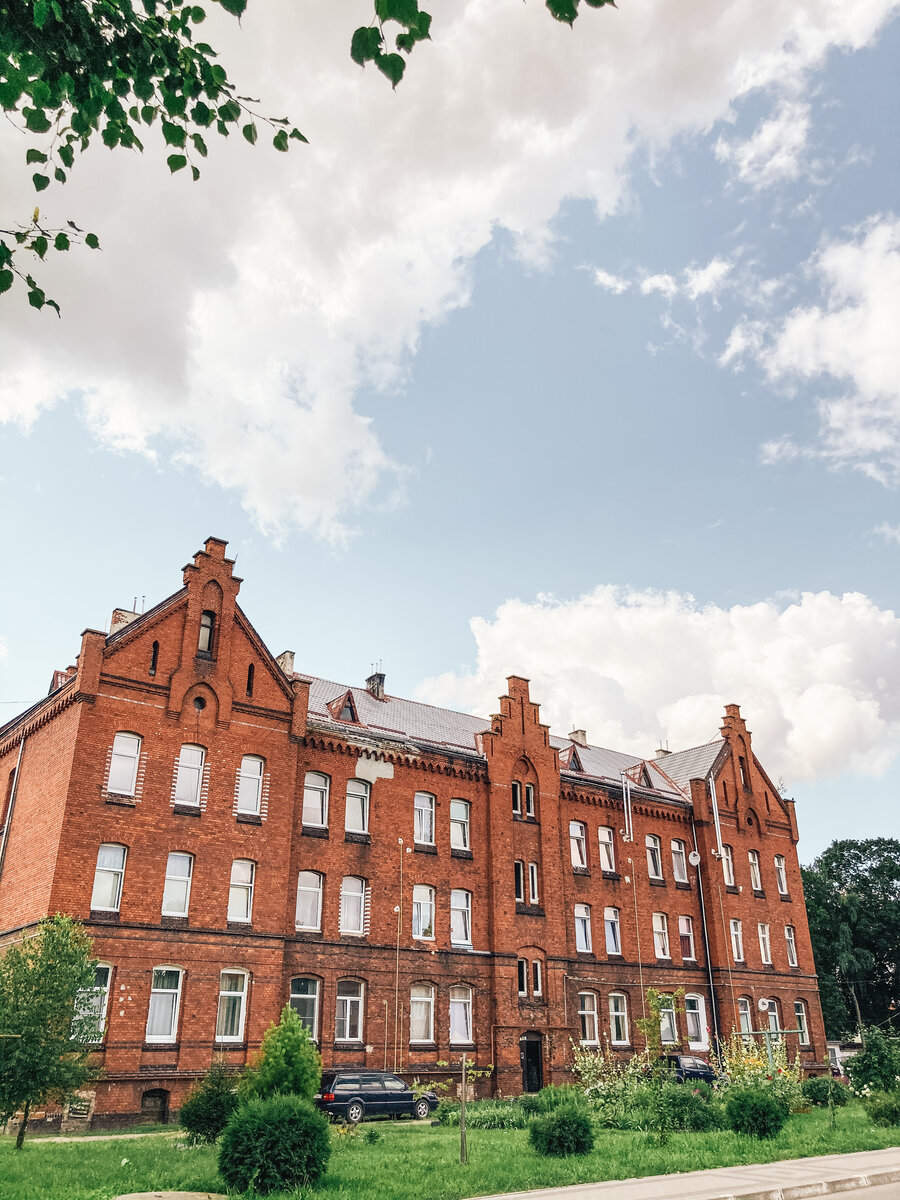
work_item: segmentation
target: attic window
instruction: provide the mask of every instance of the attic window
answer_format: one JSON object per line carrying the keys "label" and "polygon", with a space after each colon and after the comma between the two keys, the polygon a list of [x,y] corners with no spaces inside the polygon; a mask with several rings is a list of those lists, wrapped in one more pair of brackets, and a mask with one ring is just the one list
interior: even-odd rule
{"label": "attic window", "polygon": [[157,671],[159,650],[159,642],[155,640],[152,644],[151,657],[149,672],[149,676],[155,676]]}
{"label": "attic window", "polygon": [[351,692],[348,692],[344,699],[339,715],[338,719],[344,721],[357,723],[358,719]]}
{"label": "attic window", "polygon": [[197,654],[209,658],[213,658],[215,623],[216,617],[214,612],[207,610],[202,612],[201,618]]}
{"label": "attic window", "polygon": [[246,694],[248,698],[252,698],[253,693],[255,669],[254,664],[250,663],[248,666],[246,688]]}
{"label": "attic window", "polygon": [[645,767],[640,773],[639,782],[640,786],[651,788],[653,787],[649,774],[649,773]]}
{"label": "attic window", "polygon": [[569,764],[569,770],[582,771],[582,765],[577,751],[573,746],[571,753]]}

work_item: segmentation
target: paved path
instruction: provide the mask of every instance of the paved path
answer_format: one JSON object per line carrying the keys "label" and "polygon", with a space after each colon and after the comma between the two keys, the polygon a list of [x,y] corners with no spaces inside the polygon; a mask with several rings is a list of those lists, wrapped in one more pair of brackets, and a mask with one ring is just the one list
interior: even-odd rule
{"label": "paved path", "polygon": [[877,1195],[879,1200],[900,1200],[900,1147],[885,1150],[794,1159],[766,1164],[723,1168],[680,1174],[650,1176],[638,1179],[581,1184],[494,1196],[492,1200],[589,1200],[804,1200],[811,1197],[875,1186],[875,1193],[866,1192],[866,1198]]}
{"label": "paved path", "polygon": [[93,1135],[27,1137],[28,1144],[44,1143],[93,1142],[97,1141],[112,1140],[120,1141],[138,1138],[172,1136],[177,1133],[185,1133],[180,1127],[174,1127],[169,1130],[158,1130],[141,1133],[99,1134]]}

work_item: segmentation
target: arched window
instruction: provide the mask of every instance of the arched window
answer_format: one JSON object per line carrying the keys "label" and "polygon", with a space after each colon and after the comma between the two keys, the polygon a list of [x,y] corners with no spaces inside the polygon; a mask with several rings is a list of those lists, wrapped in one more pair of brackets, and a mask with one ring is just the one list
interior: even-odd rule
{"label": "arched window", "polygon": [[610,993],[609,998],[609,1006],[611,1041],[611,1045],[629,1045],[629,1033],[627,1009],[627,997],[620,993]]}
{"label": "arched window", "polygon": [[751,999],[747,997],[739,997],[737,1002],[739,1030],[742,1034],[747,1035],[751,1034],[753,1027],[752,1004]]}
{"label": "arched window", "polygon": [[576,951],[589,954],[592,950],[591,927],[591,914],[589,905],[581,904],[576,904],[574,908]]}
{"label": "arched window", "polygon": [[345,804],[345,831],[363,834],[369,833],[369,817],[370,783],[357,779],[350,779],[347,785]]}
{"label": "arched window", "polygon": [[311,977],[296,977],[291,980],[289,1004],[297,1013],[302,1023],[306,1027],[314,1041],[318,1041],[319,993],[320,987],[319,980]]}
{"label": "arched window", "polygon": [[119,732],[115,736],[110,761],[107,785],[107,791],[116,795],[127,796],[134,796],[136,786],[141,747],[141,739],[139,735],[128,732]]}
{"label": "arched window", "polygon": [[452,849],[470,850],[470,803],[460,799],[452,799],[450,803],[450,841]]}
{"label": "arched window", "polygon": [[320,931],[321,927],[323,881],[324,877],[320,873],[309,871],[301,871],[298,877],[297,900],[295,922],[297,929]]}
{"label": "arched window", "polygon": [[450,1024],[450,1043],[454,1045],[464,1045],[472,1043],[472,989],[464,985],[455,985],[450,988],[449,1014]]}
{"label": "arched window", "polygon": [[237,812],[252,815],[259,815],[261,808],[261,800],[265,761],[261,757],[254,755],[245,755],[241,761],[236,783],[237,789]]}
{"label": "arched window", "polygon": [[220,975],[220,984],[216,1028],[216,1041],[239,1042],[243,1038],[246,1010],[246,1001],[248,986],[248,974],[241,970],[223,970]]}
{"label": "arched window", "polygon": [[592,990],[578,993],[580,1031],[581,1035],[581,1043],[585,1045],[599,1045],[598,1006],[597,995]]}
{"label": "arched window", "polygon": [[671,839],[671,848],[673,875],[675,881],[684,883],[688,882],[686,850],[686,846],[684,840],[680,839]]}
{"label": "arched window", "polygon": [[183,971],[176,967],[161,966],[152,970],[151,989],[145,1038],[147,1042],[172,1043],[176,1041]]}
{"label": "arched window", "polygon": [[807,1046],[811,1044],[808,1023],[806,1006],[803,1000],[797,1000],[794,1004],[794,1011],[796,1026],[799,1032],[799,1041],[800,1045]]}
{"label": "arched window", "polygon": [[362,1042],[364,986],[360,981],[342,980],[337,985],[335,1040],[343,1042],[349,1041]]}
{"label": "arched window", "polygon": [[657,835],[648,834],[645,838],[645,842],[648,871],[649,878],[660,879],[663,877],[662,871],[661,840]]}
{"label": "arched window", "polygon": [[205,762],[205,749],[200,745],[185,744],[181,748],[176,764],[173,799],[175,803],[198,807],[201,799],[201,791]]}
{"label": "arched window", "polygon": [[620,910],[616,907],[604,907],[604,924],[606,951],[607,955],[616,956],[621,956],[620,915]]}
{"label": "arched window", "polygon": [[227,920],[233,922],[250,923],[252,919],[253,894],[255,881],[255,863],[249,860],[238,859],[233,861],[230,881]]}
{"label": "arched window", "polygon": [[429,1043],[434,1041],[434,987],[429,984],[413,984],[410,989],[410,1042],[422,1042]]}
{"label": "arched window", "polygon": [[582,822],[569,821],[570,856],[572,867],[576,870],[587,870],[587,854],[586,827]]}
{"label": "arched window", "polygon": [[687,1028],[687,1038],[690,1050],[701,1050],[708,1048],[708,1041],[705,1000],[702,996],[694,994],[687,994],[684,999],[685,1017]]}
{"label": "arched window", "polygon": [[785,925],[785,935],[788,963],[790,967],[794,968],[798,966],[798,961],[796,943],[795,928],[791,925]]}
{"label": "arched window", "polygon": [[524,863],[520,860],[514,860],[514,892],[516,903],[524,903],[525,899],[525,874]]}
{"label": "arched window", "polygon": [[656,912],[652,914],[652,923],[655,955],[659,959],[667,959],[671,957],[670,950],[667,914]]}
{"label": "arched window", "polygon": [[413,889],[412,922],[412,935],[414,939],[433,940],[435,936],[434,928],[435,906],[435,888],[425,885],[415,885]]}
{"label": "arched window", "polygon": [[788,895],[788,885],[786,871],[785,857],[777,854],[774,858],[777,888],[780,895]]}
{"label": "arched window", "polygon": [[168,855],[161,912],[163,916],[187,917],[188,913],[193,864],[193,855],[178,852],[173,852]]}
{"label": "arched window", "polygon": [[450,939],[452,944],[463,945],[471,945],[472,937],[471,919],[472,915],[472,894],[468,891],[454,888],[451,892],[450,921]]}
{"label": "arched window", "polygon": [[98,851],[91,902],[91,910],[118,912],[120,907],[127,853],[126,846],[115,844],[101,844]]}
{"label": "arched window", "polygon": [[302,825],[307,826],[325,828],[328,823],[328,805],[330,781],[328,776],[317,772],[307,772],[305,778],[302,817]]}
{"label": "arched window", "polygon": [[733,849],[730,845],[722,845],[723,855],[722,860],[723,876],[726,887],[731,887],[735,886],[734,860]]}
{"label": "arched window", "polygon": [[252,663],[248,665],[246,685],[246,696],[252,699],[254,686],[255,667]]}
{"label": "arched window", "polygon": [[525,817],[532,818],[536,817],[535,802],[535,792],[534,785],[530,783],[525,783]]}
{"label": "arched window", "polygon": [[159,649],[159,642],[155,640],[152,644],[150,665],[148,674],[153,677],[157,673]]}
{"label": "arched window", "polygon": [[615,872],[614,841],[614,832],[611,826],[599,826],[598,831],[599,860],[601,871]]}
{"label": "arched window", "polygon": [[759,851],[754,850],[748,850],[748,859],[751,887],[756,893],[762,891],[762,881],[760,867]]}
{"label": "arched window", "polygon": [[520,781],[513,781],[511,785],[512,793],[512,810],[514,817],[521,818],[523,814],[522,801],[522,786]]}
{"label": "arched window", "polygon": [[780,1017],[777,998],[768,998],[768,1005],[767,1020],[770,1031],[775,1032],[781,1028]]}
{"label": "arched window", "polygon": [[674,1001],[671,995],[664,995],[659,998],[661,1002],[660,1011],[661,1042],[665,1045],[677,1044],[678,1036]]}
{"label": "arched window", "polygon": [[360,877],[348,876],[342,879],[340,914],[340,933],[359,936],[365,933],[366,881]]}
{"label": "arched window", "polygon": [[431,794],[417,791],[414,802],[414,839],[417,844],[426,845],[434,845],[434,823],[435,797]]}
{"label": "arched window", "polygon": [[201,615],[197,654],[212,659],[214,650],[216,614],[212,610],[204,610]]}
{"label": "arched window", "polygon": [[111,964],[98,963],[95,968],[93,988],[86,989],[78,994],[76,1002],[76,1009],[78,1017],[82,1018],[84,1023],[82,1030],[86,1040],[93,1042],[102,1042],[105,1032],[106,1020],[112,973]]}

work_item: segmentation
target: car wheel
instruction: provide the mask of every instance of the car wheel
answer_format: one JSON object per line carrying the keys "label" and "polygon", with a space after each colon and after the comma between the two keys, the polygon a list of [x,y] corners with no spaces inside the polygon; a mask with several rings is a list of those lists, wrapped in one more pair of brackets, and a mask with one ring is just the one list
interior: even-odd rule
{"label": "car wheel", "polygon": [[356,1124],[360,1122],[364,1115],[364,1105],[359,1101],[353,1101],[348,1105],[346,1115],[346,1120],[348,1124]]}
{"label": "car wheel", "polygon": [[414,1107],[414,1114],[417,1119],[422,1120],[426,1119],[430,1113],[430,1105],[427,1099],[422,1098],[417,1101]]}

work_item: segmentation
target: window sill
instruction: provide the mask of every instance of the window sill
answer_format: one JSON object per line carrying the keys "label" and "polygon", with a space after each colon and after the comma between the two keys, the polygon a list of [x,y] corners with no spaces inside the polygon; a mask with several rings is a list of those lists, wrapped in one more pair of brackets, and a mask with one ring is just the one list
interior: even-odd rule
{"label": "window sill", "polygon": [[648,883],[652,887],[666,888],[667,884],[664,878],[649,877]]}
{"label": "window sill", "polygon": [[437,855],[437,848],[434,844],[414,843],[413,848],[415,852],[432,855]]}
{"label": "window sill", "polygon": [[593,952],[591,951],[576,950],[577,959],[580,961],[591,962],[595,962],[596,958]]}
{"label": "window sill", "polygon": [[684,890],[691,891],[691,886],[690,882],[686,881],[681,881],[675,880],[675,886],[677,890]]}
{"label": "window sill", "polygon": [[132,808],[136,807],[137,802],[135,796],[129,796],[112,793],[107,793],[105,797],[105,803],[123,807]]}
{"label": "window sill", "polygon": [[437,1049],[437,1043],[433,1041],[424,1042],[410,1041],[408,1044],[410,1052],[417,1053],[434,1053]]}
{"label": "window sill", "polygon": [[620,953],[615,953],[613,954],[607,953],[607,962],[614,964],[624,964],[625,960],[624,955]]}
{"label": "window sill", "polygon": [[523,915],[544,917],[546,914],[544,908],[538,905],[532,905],[521,902],[516,902],[516,915]]}
{"label": "window sill", "polygon": [[302,937],[305,940],[322,940],[323,936],[321,929],[308,929],[304,927],[295,927],[295,934]]}
{"label": "window sill", "polygon": [[214,1051],[218,1052],[235,1051],[246,1052],[248,1045],[246,1041],[235,1041],[219,1039],[215,1039],[213,1045]]}
{"label": "window sill", "polygon": [[306,825],[301,825],[301,836],[323,839],[329,839],[329,831],[327,827],[323,827]]}
{"label": "window sill", "polygon": [[780,901],[787,903],[791,903],[791,898],[790,894],[784,893],[779,893],[779,897]]}
{"label": "window sill", "polygon": [[240,933],[250,931],[252,930],[252,921],[242,921],[226,920],[226,931],[231,932]]}
{"label": "window sill", "polygon": [[257,814],[244,813],[238,812],[236,815],[236,819],[237,823],[256,825],[262,825],[262,817]]}
{"label": "window sill", "polygon": [[166,1042],[149,1042],[145,1041],[141,1047],[142,1052],[152,1051],[153,1052],[159,1051],[171,1053],[177,1053],[180,1049],[180,1043],[176,1041]]}
{"label": "window sill", "polygon": [[345,843],[361,845],[371,845],[371,838],[369,833],[358,832],[354,831],[345,831],[344,839]]}
{"label": "window sill", "polygon": [[735,895],[739,893],[739,888],[735,885],[726,885],[725,888],[726,893]]}
{"label": "window sill", "polygon": [[199,805],[188,805],[176,803],[172,808],[173,813],[177,815],[184,815],[197,817],[201,816],[202,811]]}
{"label": "window sill", "polygon": [[526,814],[523,819],[527,823],[536,825],[538,822],[536,816]]}
{"label": "window sill", "polygon": [[471,850],[460,848],[451,848],[451,857],[468,860],[472,860],[474,856]]}
{"label": "window sill", "polygon": [[115,912],[103,910],[94,910],[90,910],[89,919],[91,922],[107,924],[118,924],[120,921],[120,915],[118,911]]}
{"label": "window sill", "polygon": [[344,941],[353,944],[366,944],[367,940],[367,935],[361,932],[347,932],[339,930],[339,937]]}
{"label": "window sill", "polygon": [[621,877],[620,873],[614,870],[601,870],[601,876],[604,880],[613,881],[620,881]]}
{"label": "window sill", "polygon": [[579,867],[573,866],[572,871],[573,875],[580,876],[590,876],[590,872],[589,868],[585,867]]}
{"label": "window sill", "polygon": [[774,964],[770,963],[763,963],[761,964],[763,972],[775,974],[775,968]]}
{"label": "window sill", "polygon": [[671,955],[667,955],[661,956],[657,955],[656,960],[657,964],[662,965],[672,965],[672,960]]}
{"label": "window sill", "polygon": [[753,897],[761,899],[765,899],[765,890],[753,889]]}
{"label": "window sill", "polygon": [[182,916],[168,915],[162,914],[160,921],[161,928],[166,929],[184,929],[188,928],[188,916]]}
{"label": "window sill", "polygon": [[346,1041],[334,1042],[331,1049],[336,1052],[348,1052],[359,1053],[363,1046],[361,1039],[356,1041]]}

